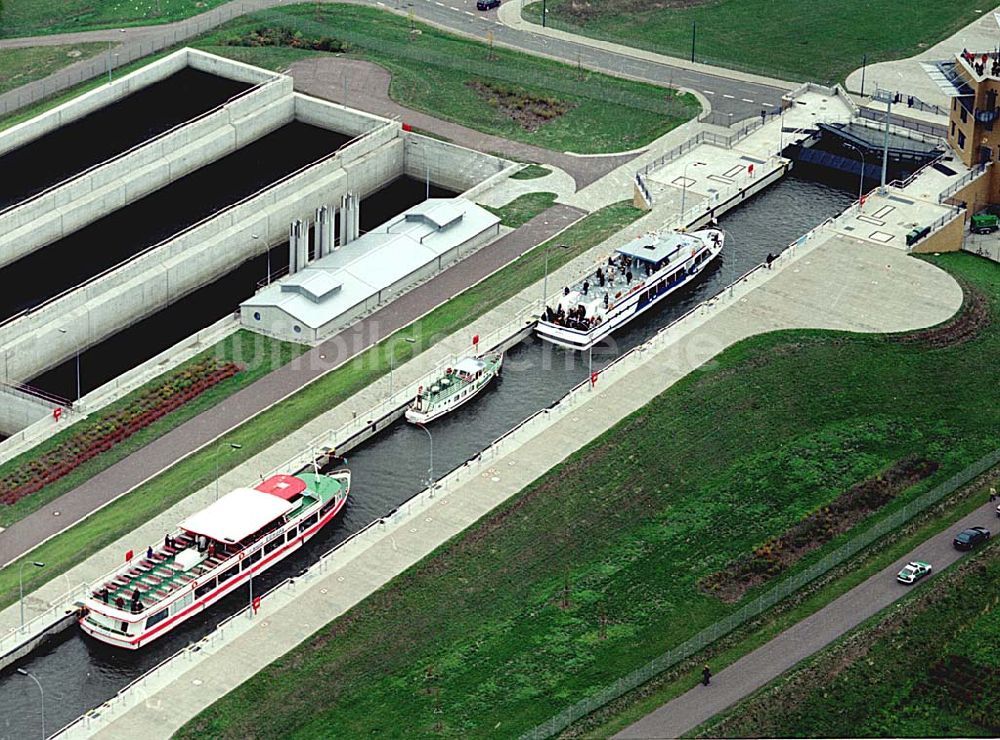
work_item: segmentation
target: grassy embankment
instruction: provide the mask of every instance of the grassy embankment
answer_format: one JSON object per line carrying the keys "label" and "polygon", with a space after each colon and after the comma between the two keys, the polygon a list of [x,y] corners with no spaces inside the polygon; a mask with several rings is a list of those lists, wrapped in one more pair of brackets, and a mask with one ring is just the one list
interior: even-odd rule
{"label": "grassy embankment", "polygon": [[334,58],[329,52],[283,47],[226,46],[260,28],[289,28],[307,39],[332,38],[348,43],[347,57],[375,62],[392,72],[389,94],[397,103],[491,134],[560,151],[591,153],[628,150],[643,146],[696,115],[700,107],[692,95],[668,95],[664,88],[594,73],[557,62],[501,48],[490,49],[482,42],[450,34],[427,25],[411,22],[406,18],[364,6],[305,4],[255,13],[234,21],[202,37],[193,45],[208,51],[272,69],[283,69],[295,61],[316,56]]}
{"label": "grassy embankment", "polygon": [[169,23],[202,13],[229,0],[98,0],[4,0],[0,5],[0,37],[4,38],[50,34],[78,31]]}
{"label": "grassy embankment", "polygon": [[73,63],[93,56],[106,49],[106,45],[102,43],[78,44],[54,46],[45,46],[0,50],[0,94],[20,86],[45,77],[54,72]]}
{"label": "grassy embankment", "polygon": [[[26,592],[55,577],[216,478],[216,469],[226,471],[298,429],[309,420],[345,400],[389,371],[388,352],[392,350],[397,367],[414,354],[414,346],[424,350],[543,277],[546,242],[391,337],[373,346],[342,367],[307,386],[288,399],[227,434],[222,443],[192,455],[64,533],[33,550],[25,559],[44,561],[46,568],[25,570]],[[558,237],[559,243],[573,245],[570,249],[550,250],[548,261],[550,271],[600,243],[643,214],[625,201],[599,210],[569,228]],[[0,571],[0,608],[17,600],[19,561]],[[243,449],[231,450],[229,443],[241,444]],[[416,340],[415,345],[402,341],[405,336]]]}
{"label": "grassy embankment", "polygon": [[526,223],[532,218],[546,210],[554,204],[557,194],[549,192],[533,192],[519,196],[506,205],[499,207],[483,206],[489,211],[500,217],[502,225],[513,228],[517,228]]}
{"label": "grassy embankment", "polygon": [[707,737],[820,737],[996,737],[1000,732],[995,703],[1000,691],[1000,651],[997,640],[1000,624],[996,584],[1000,576],[1000,546],[993,544],[982,552],[968,558],[897,605],[876,616],[838,642],[697,731]]}
{"label": "grassy embankment", "polygon": [[[348,735],[517,735],[645,663],[736,608],[699,590],[698,581],[835,498],[840,492],[913,453],[941,463],[939,474],[905,491],[865,524],[890,512],[1000,444],[1000,378],[989,360],[1000,347],[1000,269],[985,260],[957,253],[935,259],[985,298],[985,322],[973,339],[952,342],[962,328],[913,343],[889,337],[813,331],[783,332],[752,338],[729,349],[701,371],[693,373],[384,588],[194,719],[180,736],[313,735],[333,725]],[[802,559],[790,572],[808,565],[850,536],[848,532]]]}
{"label": "grassy embankment", "polygon": [[[632,0],[603,0],[599,2],[580,3],[573,0],[547,0],[548,24],[572,32],[688,59],[691,53],[692,24],[696,24],[695,60],[755,72],[782,79],[830,83],[843,81],[850,72],[862,66],[863,56],[867,54],[867,64],[913,56],[981,17],[991,6],[978,0],[913,0],[904,6],[893,0],[840,0],[835,3],[803,3],[798,0],[724,0],[681,3],[637,3]],[[524,16],[540,24],[541,1],[525,7]]]}
{"label": "grassy embankment", "polygon": [[[290,361],[306,350],[306,346],[273,340],[241,329],[186,362],[148,382],[152,384],[207,357],[234,362],[244,367],[240,373],[214,386],[175,411],[167,415],[103,453],[91,459],[72,472],[11,506],[0,506],[0,526],[6,527],[74,488],[193,417],[217,404],[240,389]],[[77,431],[75,424],[0,466],[0,477],[27,461],[44,455]],[[90,427],[99,425],[101,420],[130,405],[143,390],[143,386],[100,410],[78,424]]]}
{"label": "grassy embankment", "polygon": [[512,175],[510,179],[521,180],[526,180],[535,179],[547,176],[553,171],[546,167],[535,164],[530,164]]}

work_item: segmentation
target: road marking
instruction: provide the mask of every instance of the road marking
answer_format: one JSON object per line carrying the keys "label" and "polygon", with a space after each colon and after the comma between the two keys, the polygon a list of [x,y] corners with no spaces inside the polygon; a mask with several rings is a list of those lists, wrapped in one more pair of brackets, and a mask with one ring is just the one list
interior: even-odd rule
{"label": "road marking", "polygon": [[475,17],[475,14],[469,11],[465,10],[466,11],[462,11],[467,15],[473,17]]}
{"label": "road marking", "polygon": [[723,94],[723,98],[732,99],[734,99],[734,96],[732,95],[727,94]]}
{"label": "road marking", "polygon": [[437,1],[436,0],[434,4],[441,7],[445,7],[444,3]]}
{"label": "road marking", "polygon": [[708,90],[703,90],[702,92],[705,94],[710,95],[714,95],[715,93],[714,91]]}
{"label": "road marking", "polygon": [[752,103],[755,102],[751,99],[742,98],[741,101],[747,103]]}

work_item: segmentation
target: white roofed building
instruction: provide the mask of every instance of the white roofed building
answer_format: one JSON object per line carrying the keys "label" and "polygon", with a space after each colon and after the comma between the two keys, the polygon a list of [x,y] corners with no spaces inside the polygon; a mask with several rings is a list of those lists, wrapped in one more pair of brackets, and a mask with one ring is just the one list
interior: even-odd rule
{"label": "white roofed building", "polygon": [[298,272],[264,288],[240,305],[241,322],[244,327],[288,341],[312,343],[325,339],[366,313],[469,254],[498,235],[500,228],[499,217],[463,198],[426,200],[344,246],[308,264]]}

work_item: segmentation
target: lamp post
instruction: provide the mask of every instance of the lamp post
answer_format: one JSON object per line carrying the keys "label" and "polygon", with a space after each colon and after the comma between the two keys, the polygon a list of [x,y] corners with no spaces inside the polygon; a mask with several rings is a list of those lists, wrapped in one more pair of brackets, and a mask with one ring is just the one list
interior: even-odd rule
{"label": "lamp post", "polygon": [[563,245],[551,245],[545,248],[544,257],[543,295],[542,296],[542,311],[544,311],[547,298],[547,282],[548,264],[549,250],[554,246],[561,249],[569,249],[568,245],[561,244]]}
{"label": "lamp post", "polygon": [[[216,456],[216,467],[215,490],[215,500],[219,501],[219,489],[220,467],[220,462],[221,456]],[[242,444],[229,443],[230,450],[237,450],[242,448]]]}
{"label": "lamp post", "polygon": [[[82,395],[81,392],[80,356],[80,352],[79,343],[77,343],[75,353],[76,375],[76,402],[79,402]],[[59,328],[58,331],[63,334],[67,334],[67,329],[63,328]]]}
{"label": "lamp post", "polygon": [[44,702],[44,691],[42,685],[34,675],[28,671],[22,668],[17,668],[16,672],[33,680],[38,688],[40,693],[41,701],[41,732],[43,740],[47,737],[45,729]]}
{"label": "lamp post", "polygon": [[[270,251],[269,247],[265,249],[266,259],[266,284],[270,286],[271,280],[271,270]],[[259,240],[261,235],[253,233],[252,232],[251,237],[252,240]]]}
{"label": "lamp post", "polygon": [[844,142],[845,146],[857,152],[859,155],[861,162],[861,173],[859,185],[859,194],[858,199],[860,203],[863,196],[863,192],[865,172],[865,160],[863,151],[850,143]]}
{"label": "lamp post", "polygon": [[[682,220],[685,212],[686,196],[687,168],[692,165],[696,166],[700,166],[701,162],[689,162],[685,164],[682,173],[682,196],[680,213],[680,217]],[[683,223],[681,227],[685,226]]]}
{"label": "lamp post", "polygon": [[29,563],[35,567],[41,568],[45,566],[45,563],[37,561],[23,561],[19,567],[19,595],[20,617],[20,628],[23,632],[25,622],[24,613],[23,577],[23,567]]}
{"label": "lamp post", "polygon": [[889,126],[891,114],[891,107],[893,100],[893,95],[887,90],[881,89],[877,89],[872,99],[886,104],[885,127],[883,141],[883,156],[881,178],[881,182],[879,190],[879,195],[885,195],[886,191],[887,168],[889,140]]}
{"label": "lamp post", "polygon": [[430,443],[429,454],[429,463],[427,485],[428,489],[433,493],[434,480],[433,471],[433,438],[428,428],[422,424],[416,425],[423,430],[427,435]]}

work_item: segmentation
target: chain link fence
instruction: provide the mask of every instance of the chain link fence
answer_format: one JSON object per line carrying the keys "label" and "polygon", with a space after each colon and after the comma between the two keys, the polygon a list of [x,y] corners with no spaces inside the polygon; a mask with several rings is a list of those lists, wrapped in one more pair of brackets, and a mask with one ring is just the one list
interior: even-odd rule
{"label": "chain link fence", "polygon": [[777,604],[789,596],[841,564],[956,490],[1000,463],[1000,450],[995,450],[856,536],[808,567],[793,575],[723,619],[705,628],[681,644],[607,686],[596,694],[572,705],[542,724],[521,736],[521,740],[539,740],[552,737],[567,727],[690,657]]}

